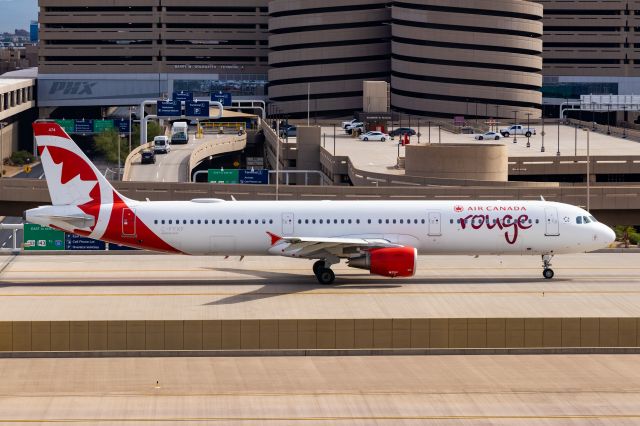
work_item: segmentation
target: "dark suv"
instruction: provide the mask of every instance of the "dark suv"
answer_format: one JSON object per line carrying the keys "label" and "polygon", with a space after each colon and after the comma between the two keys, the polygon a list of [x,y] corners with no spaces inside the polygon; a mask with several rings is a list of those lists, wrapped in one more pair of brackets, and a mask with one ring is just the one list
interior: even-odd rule
{"label": "dark suv", "polygon": [[402,128],[397,128],[390,132],[389,135],[392,136],[402,136],[406,134],[410,136],[415,136],[417,132],[413,129],[409,128],[404,128],[400,127]]}
{"label": "dark suv", "polygon": [[155,162],[155,153],[150,150],[146,150],[142,152],[141,157],[141,164],[154,164]]}

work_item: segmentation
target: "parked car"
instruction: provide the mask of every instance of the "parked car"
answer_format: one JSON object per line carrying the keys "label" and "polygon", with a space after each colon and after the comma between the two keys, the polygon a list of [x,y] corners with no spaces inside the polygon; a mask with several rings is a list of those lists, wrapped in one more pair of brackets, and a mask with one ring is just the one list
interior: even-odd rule
{"label": "parked car", "polygon": [[342,128],[346,130],[347,127],[353,124],[358,122],[358,120],[354,118],[355,119],[353,119],[349,121],[342,122]]}
{"label": "parked car", "polygon": [[288,125],[285,127],[280,129],[280,136],[283,137],[293,137],[297,136],[297,127],[294,125]]}
{"label": "parked car", "polygon": [[477,140],[501,140],[501,136],[498,132],[490,131],[483,134],[476,135],[475,138]]}
{"label": "parked car", "polygon": [[364,123],[362,122],[354,122],[346,127],[344,131],[348,134],[352,134],[353,130],[357,131],[362,132],[364,131]]}
{"label": "parked car", "polygon": [[154,151],[150,150],[144,150],[141,155],[141,164],[154,164],[155,162],[155,155]]}
{"label": "parked car", "polygon": [[406,134],[410,136],[414,136],[417,134],[415,130],[414,129],[401,127],[402,128],[397,128],[388,133],[391,136],[402,136]]}
{"label": "parked car", "polygon": [[360,136],[360,140],[365,141],[379,141],[384,142],[389,139],[389,135],[378,131],[372,131],[363,134]]}
{"label": "parked car", "polygon": [[500,134],[504,137],[508,137],[511,135],[523,135],[529,137],[536,134],[536,129],[532,127],[529,127],[521,125],[513,125],[509,127],[501,129]]}
{"label": "parked car", "polygon": [[171,151],[169,138],[166,136],[156,136],[154,139],[154,153],[156,154],[163,153],[167,153]]}

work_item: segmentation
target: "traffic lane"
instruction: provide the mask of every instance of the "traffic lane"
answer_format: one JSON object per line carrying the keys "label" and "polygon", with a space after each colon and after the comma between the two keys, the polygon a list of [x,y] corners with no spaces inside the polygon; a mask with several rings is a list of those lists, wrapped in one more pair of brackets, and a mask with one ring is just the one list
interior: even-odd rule
{"label": "traffic lane", "polygon": [[[0,230],[0,248],[9,248],[13,247],[14,242],[13,237],[13,230]],[[5,217],[1,223],[6,224],[22,224],[22,218],[18,217]],[[23,240],[23,231],[19,229],[16,233],[16,247],[19,248],[21,247]]]}
{"label": "traffic lane", "polygon": [[191,135],[188,144],[172,144],[170,153],[164,154],[156,154],[156,164],[141,164],[141,158],[138,154],[132,161],[131,168],[130,181],[147,182],[186,182],[188,179],[188,164],[190,156],[194,149],[205,140],[195,139],[195,135]]}
{"label": "traffic lane", "polygon": [[19,178],[40,179],[44,179],[44,171],[43,167],[41,163],[36,164],[38,165],[34,165],[29,173],[27,173],[23,171],[16,175],[11,178]]}

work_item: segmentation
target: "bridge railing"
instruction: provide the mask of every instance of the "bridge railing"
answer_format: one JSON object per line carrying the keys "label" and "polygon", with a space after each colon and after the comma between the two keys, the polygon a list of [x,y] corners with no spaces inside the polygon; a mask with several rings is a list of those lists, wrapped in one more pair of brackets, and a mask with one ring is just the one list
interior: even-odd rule
{"label": "bridge railing", "polygon": [[242,135],[226,136],[221,139],[217,139],[203,143],[194,149],[189,159],[188,175],[188,182],[192,182],[192,171],[197,165],[208,157],[236,151],[240,151],[246,148],[247,142],[247,135],[245,131]]}

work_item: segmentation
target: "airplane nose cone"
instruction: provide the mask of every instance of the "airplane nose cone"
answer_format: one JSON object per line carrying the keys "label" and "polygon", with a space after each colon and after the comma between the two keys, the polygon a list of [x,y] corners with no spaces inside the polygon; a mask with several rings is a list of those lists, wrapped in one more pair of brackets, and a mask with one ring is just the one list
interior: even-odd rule
{"label": "airplane nose cone", "polygon": [[601,232],[600,230],[601,236],[601,242],[604,244],[609,245],[616,241],[616,235],[614,231],[610,228],[604,224],[600,224],[601,226]]}

